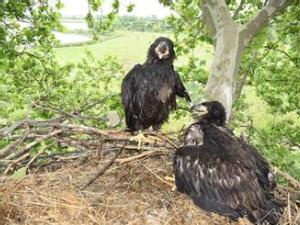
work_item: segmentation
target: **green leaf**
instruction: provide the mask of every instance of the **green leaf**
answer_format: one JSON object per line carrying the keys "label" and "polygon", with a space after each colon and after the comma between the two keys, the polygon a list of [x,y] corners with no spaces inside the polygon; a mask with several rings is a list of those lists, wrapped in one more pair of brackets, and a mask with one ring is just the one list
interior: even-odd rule
{"label": "green leaf", "polygon": [[26,167],[22,167],[20,168],[11,175],[12,178],[16,180],[22,179],[26,174],[27,167],[26,169]]}

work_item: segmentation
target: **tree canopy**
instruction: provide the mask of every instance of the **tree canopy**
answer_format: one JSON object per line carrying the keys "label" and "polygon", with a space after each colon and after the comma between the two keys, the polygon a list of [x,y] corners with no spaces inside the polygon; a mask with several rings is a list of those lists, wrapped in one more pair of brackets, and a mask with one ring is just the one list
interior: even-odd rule
{"label": "tree canopy", "polygon": [[[300,98],[299,55],[300,33],[299,25],[300,8],[296,1],[279,1],[275,0],[263,1],[232,0],[213,2],[215,1],[181,0],[159,0],[163,5],[170,8],[173,12],[166,20],[167,25],[158,23],[156,28],[149,28],[149,30],[172,28],[177,55],[185,55],[189,61],[177,68],[186,81],[193,82],[192,89],[199,96],[205,95],[210,98],[221,96],[224,82],[231,86],[229,110],[233,102],[233,113],[230,119],[233,128],[245,132],[250,141],[261,148],[272,163],[285,169],[299,179],[300,175],[299,155],[300,125]],[[17,1],[9,0],[0,2],[0,125],[4,126],[18,120],[31,118],[40,119],[50,119],[62,108],[77,118],[87,118],[90,125],[106,127],[104,121],[108,111],[115,110],[122,116],[122,110],[120,106],[118,81],[124,73],[120,64],[116,58],[108,57],[103,60],[96,60],[91,53],[87,53],[87,57],[77,64],[62,64],[56,60],[52,49],[58,44],[53,33],[54,30],[64,30],[60,23],[61,16],[58,10],[63,6],[59,0],[56,5],[50,6],[47,1]],[[118,17],[119,1],[113,0],[112,11],[103,17],[97,18],[93,13],[101,7],[102,1],[89,1],[90,10],[86,18],[88,24],[95,36],[110,29]],[[268,114],[274,117],[274,120],[259,128],[252,126],[253,115],[247,110],[250,106],[246,104],[246,92],[250,89],[255,91],[257,99],[267,105]],[[207,63],[193,53],[204,42],[213,46],[215,59],[210,70],[205,67]],[[235,33],[241,35],[251,35],[247,38],[237,39],[231,37]],[[0,147],[6,146],[11,140],[0,140]],[[225,53],[235,48],[236,52],[232,55]],[[134,10],[134,5],[128,4],[128,11]],[[224,12],[224,17],[219,18],[217,12]],[[240,49],[237,40],[244,40]],[[138,20],[134,22],[141,24],[146,21]],[[232,66],[227,60],[228,56],[232,62]],[[44,108],[52,106],[52,111]],[[226,43],[231,43],[227,50]],[[104,98],[107,104],[102,104]],[[221,92],[215,94],[216,89]],[[255,100],[252,104],[259,104]],[[179,116],[183,112],[177,112]],[[219,57],[223,54],[225,58]]]}

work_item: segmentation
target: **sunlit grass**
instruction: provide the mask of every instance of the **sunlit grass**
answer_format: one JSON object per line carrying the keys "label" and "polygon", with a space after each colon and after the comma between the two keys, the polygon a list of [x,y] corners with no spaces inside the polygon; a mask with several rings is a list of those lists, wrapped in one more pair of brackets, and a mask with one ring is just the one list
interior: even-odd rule
{"label": "sunlit grass", "polygon": [[[107,55],[116,56],[119,61],[123,65],[124,75],[137,63],[142,63],[146,60],[147,51],[151,43],[159,36],[165,36],[174,39],[171,33],[136,32],[132,31],[116,31],[110,39],[97,43],[89,45],[56,48],[55,52],[57,60],[62,63],[76,63],[86,56],[85,52],[90,51],[95,57],[97,59],[101,60]],[[246,96],[246,102],[249,106],[247,113],[253,118],[253,127],[260,129],[265,127],[273,121],[274,117],[268,111],[268,106],[256,94],[254,89],[250,87],[245,87],[243,91]],[[209,70],[212,58],[213,51],[212,47],[207,44],[202,44],[194,50],[194,55],[200,58],[201,61],[205,62],[206,69]],[[174,119],[171,114],[169,121],[164,125],[163,130],[166,131],[173,131],[181,129],[185,125],[191,122],[189,116],[186,116],[179,119]],[[178,67],[187,61],[187,56],[179,56],[176,60],[174,64]]]}

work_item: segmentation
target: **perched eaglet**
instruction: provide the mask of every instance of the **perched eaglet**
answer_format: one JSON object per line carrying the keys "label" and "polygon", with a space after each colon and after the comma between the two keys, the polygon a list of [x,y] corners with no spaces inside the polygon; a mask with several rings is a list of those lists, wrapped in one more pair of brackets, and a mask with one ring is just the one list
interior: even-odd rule
{"label": "perched eaglet", "polygon": [[175,180],[178,191],[185,193],[191,197],[196,205],[207,211],[217,213],[235,219],[245,216],[252,222],[258,224],[269,224],[274,225],[278,224],[280,214],[282,213],[283,204],[274,198],[271,192],[276,185],[273,175],[268,164],[256,149],[234,135],[229,129],[225,127],[225,120],[226,116],[224,107],[218,101],[212,101],[197,105],[192,108],[193,115],[197,121],[188,128],[185,134],[185,145],[177,150],[174,157],[173,167],[175,176]]}
{"label": "perched eaglet", "polygon": [[176,109],[176,96],[183,97],[190,102],[190,98],[187,91],[182,82],[178,73],[174,69],[173,62],[175,58],[175,53],[173,47],[173,43],[170,39],[163,37],[158,37],[155,41],[149,48],[146,62],[142,65],[138,64],[127,74],[123,80],[121,89],[122,101],[125,113],[126,124],[128,129],[133,132],[136,131],[146,129],[152,126],[153,130],[158,131],[163,123],[167,120],[170,111]]}

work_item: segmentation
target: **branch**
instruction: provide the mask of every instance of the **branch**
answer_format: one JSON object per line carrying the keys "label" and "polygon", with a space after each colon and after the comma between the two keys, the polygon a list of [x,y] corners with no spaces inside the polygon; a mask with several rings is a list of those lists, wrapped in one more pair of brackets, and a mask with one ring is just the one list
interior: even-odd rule
{"label": "branch", "polygon": [[15,150],[16,150],[18,146],[24,142],[24,141],[28,136],[30,132],[30,130],[27,130],[24,135],[23,135],[15,141],[12,143],[8,145],[2,149],[0,151],[0,158],[3,158],[10,154]]}
{"label": "branch", "polygon": [[108,163],[98,170],[94,176],[88,180],[88,182],[80,189],[83,190],[85,189],[91,184],[98,178],[103,174],[104,174],[106,170],[110,168],[114,163],[123,150],[125,146],[124,144],[123,146],[115,155]]}
{"label": "branch", "polygon": [[298,68],[299,66],[297,62],[297,59],[296,59],[283,50],[270,47],[266,46],[265,48],[271,50],[284,54],[287,58],[289,58],[290,61]]}
{"label": "branch", "polygon": [[241,1],[237,9],[236,9],[232,18],[235,19],[236,19],[236,18],[238,15],[241,9],[242,9],[245,2],[245,0],[241,0]]}
{"label": "branch", "polygon": [[24,147],[24,148],[17,152],[10,155],[11,156],[6,157],[6,159],[12,159],[20,156],[27,152],[36,145],[47,139],[51,138],[51,137],[55,136],[63,131],[62,129],[57,129],[59,130],[55,130],[48,134],[42,136]]}
{"label": "branch", "polygon": [[289,4],[289,0],[270,0],[258,13],[254,18],[247,23],[241,31],[240,34],[241,38],[246,46],[247,46],[255,35],[273,18],[277,15],[281,13]]}
{"label": "branch", "polygon": [[159,155],[166,154],[166,152],[162,151],[153,150],[149,150],[144,152],[143,152],[137,155],[131,156],[127,158],[121,158],[116,160],[116,162],[120,163],[121,164],[127,163],[141,158],[145,158],[146,157]]}
{"label": "branch", "polygon": [[282,171],[276,167],[273,167],[274,172],[285,179],[286,180],[287,180],[289,184],[297,190],[300,190],[300,182],[298,181],[287,173]]}
{"label": "branch", "polygon": [[214,0],[209,0],[203,1],[205,0],[200,0],[199,3],[203,13],[203,21],[207,27],[213,38],[219,29],[220,30],[227,21],[228,20],[234,22],[231,17],[230,14],[229,10],[224,0],[212,1]]}

